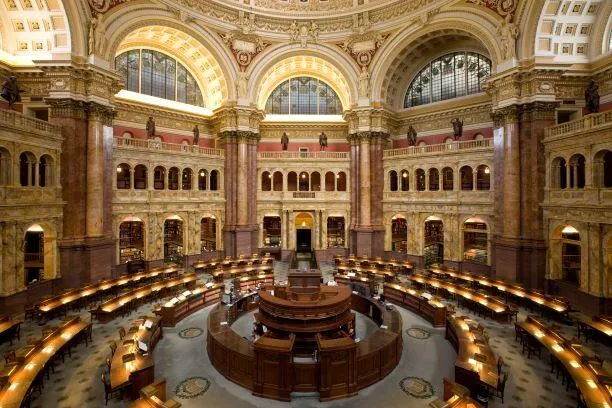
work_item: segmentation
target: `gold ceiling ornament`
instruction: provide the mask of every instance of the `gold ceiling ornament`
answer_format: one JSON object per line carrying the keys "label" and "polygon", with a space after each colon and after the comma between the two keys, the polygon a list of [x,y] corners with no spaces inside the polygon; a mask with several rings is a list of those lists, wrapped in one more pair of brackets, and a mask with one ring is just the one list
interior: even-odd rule
{"label": "gold ceiling ornament", "polygon": [[246,71],[255,56],[262,52],[262,51],[271,44],[266,42],[259,36],[251,33],[253,31],[243,29],[219,34],[222,40],[231,50],[239,66],[241,71]]}
{"label": "gold ceiling ornament", "polygon": [[353,58],[359,65],[362,68],[369,66],[376,52],[383,44],[389,36],[389,34],[384,34],[374,31],[371,31],[360,34],[356,34],[351,36],[342,43],[338,44],[341,48]]}
{"label": "gold ceiling ornament", "polygon": [[289,32],[291,41],[300,43],[302,48],[307,47],[309,40],[316,43],[318,40],[319,30],[320,30],[318,25],[314,20],[309,23],[302,23],[298,24],[294,19],[289,28]]}
{"label": "gold ceiling ornament", "polygon": [[470,3],[485,7],[497,13],[500,17],[505,17],[508,15],[512,16],[516,10],[518,2],[518,0],[465,0]]}
{"label": "gold ceiling ornament", "polygon": [[92,15],[103,14],[114,7],[121,4],[129,2],[131,0],[88,0],[88,1]]}

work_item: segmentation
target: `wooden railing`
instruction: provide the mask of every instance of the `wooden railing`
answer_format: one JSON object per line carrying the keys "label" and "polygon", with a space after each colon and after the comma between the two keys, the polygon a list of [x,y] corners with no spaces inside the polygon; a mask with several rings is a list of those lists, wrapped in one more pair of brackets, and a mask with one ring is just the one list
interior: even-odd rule
{"label": "wooden railing", "polygon": [[0,109],[0,125],[8,126],[12,128],[36,133],[37,132],[44,132],[53,134],[57,136],[61,136],[61,126],[52,124],[48,122],[38,119],[26,116],[18,112],[4,109]]}
{"label": "wooden railing", "polygon": [[592,129],[596,129],[604,127],[607,125],[612,125],[612,110],[604,112],[588,115],[576,120],[550,127],[545,130],[545,137],[553,137],[582,131]]}
{"label": "wooden railing", "polygon": [[224,157],[224,150],[213,148],[163,142],[151,139],[139,139],[119,137],[115,137],[113,145],[114,148],[134,149],[143,149],[190,154],[195,154],[218,157]]}
{"label": "wooden railing", "polygon": [[476,149],[484,149],[493,147],[493,139],[484,139],[482,140],[459,141],[439,144],[420,146],[414,146],[397,149],[391,149],[383,151],[383,157],[385,158],[403,156],[411,156],[431,154],[446,152],[452,152]]}
{"label": "wooden railing", "polygon": [[349,160],[349,152],[329,152],[325,151],[313,152],[296,152],[282,151],[280,152],[259,152],[258,157],[261,159],[338,159]]}

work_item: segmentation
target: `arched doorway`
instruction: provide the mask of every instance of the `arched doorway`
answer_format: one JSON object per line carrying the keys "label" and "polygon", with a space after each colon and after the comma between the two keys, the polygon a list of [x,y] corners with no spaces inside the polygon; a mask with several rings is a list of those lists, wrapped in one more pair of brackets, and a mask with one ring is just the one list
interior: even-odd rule
{"label": "arched doorway", "polygon": [[178,216],[174,215],[166,219],[164,223],[164,262],[171,263],[183,264],[183,256],[184,252],[183,245],[183,220]]}
{"label": "arched doorway", "polygon": [[126,217],[119,226],[119,262],[121,264],[144,260],[144,223],[139,217]]}
{"label": "arched doorway", "polygon": [[561,233],[562,244],[561,251],[561,279],[571,284],[580,285],[581,263],[581,242],[579,230],[569,225],[564,227]]}
{"label": "arched doorway", "polygon": [[216,243],[217,229],[216,218],[213,216],[209,217],[205,217],[201,219],[201,253],[203,253],[211,251],[215,251],[217,246]]}
{"label": "arched doorway", "polygon": [[345,236],[345,221],[344,217],[328,217],[327,222],[327,248],[340,248],[344,247],[346,241]]}
{"label": "arched doorway", "polygon": [[407,222],[405,218],[401,216],[393,216],[391,223],[391,232],[392,252],[398,252],[407,253]]}
{"label": "arched doorway", "polygon": [[487,224],[479,217],[473,217],[466,220],[463,225],[463,246],[464,260],[472,261],[477,263],[488,264],[488,231]]}
{"label": "arched doorway", "polygon": [[272,248],[280,247],[282,243],[281,240],[281,218],[278,216],[264,216],[263,221],[263,246],[269,248],[274,247]]}
{"label": "arched doorway", "polygon": [[45,254],[44,241],[44,230],[40,225],[36,224],[29,227],[26,232],[24,238],[24,271],[25,285],[28,286],[30,284],[44,279]]}
{"label": "arched doorway", "polygon": [[424,227],[424,246],[423,255],[424,263],[426,267],[432,264],[443,262],[444,250],[444,229],[442,220],[439,217],[431,216],[425,220]]}
{"label": "arched doorway", "polygon": [[308,213],[300,213],[295,217],[296,240],[296,252],[311,252],[312,248],[312,236],[313,220],[312,216]]}

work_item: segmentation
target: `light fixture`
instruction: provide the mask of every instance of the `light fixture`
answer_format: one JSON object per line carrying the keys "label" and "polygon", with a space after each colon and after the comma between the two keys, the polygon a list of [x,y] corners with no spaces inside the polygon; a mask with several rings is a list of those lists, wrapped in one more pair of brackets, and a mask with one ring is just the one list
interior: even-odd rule
{"label": "light fixture", "polygon": [[408,176],[407,172],[404,172],[402,175],[403,178],[406,178]]}
{"label": "light fixture", "polygon": [[306,174],[304,173],[300,176],[304,179],[306,178]]}
{"label": "light fixture", "polygon": [[272,178],[272,174],[268,174],[268,178],[272,179],[270,178]]}
{"label": "light fixture", "polygon": [[485,174],[489,174],[490,172],[490,171],[489,167],[485,167],[484,172]]}
{"label": "light fixture", "polygon": [[122,171],[122,169],[119,165],[116,169],[117,173],[121,173]]}
{"label": "light fixture", "polygon": [[205,172],[204,171],[200,171],[199,175],[202,177],[206,176],[205,175]]}
{"label": "light fixture", "polygon": [[301,225],[302,227],[306,227],[306,222],[304,221],[302,221]]}

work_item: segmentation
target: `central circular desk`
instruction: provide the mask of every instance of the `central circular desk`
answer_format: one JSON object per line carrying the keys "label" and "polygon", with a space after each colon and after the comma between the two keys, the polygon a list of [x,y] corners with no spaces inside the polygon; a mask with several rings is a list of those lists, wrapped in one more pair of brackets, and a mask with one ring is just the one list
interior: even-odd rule
{"label": "central circular desk", "polygon": [[[258,292],[253,293],[227,305],[220,303],[211,310],[208,321],[207,352],[212,363],[218,371],[230,380],[252,391],[254,395],[285,401],[290,401],[292,392],[318,392],[322,401],[348,397],[357,394],[359,390],[379,381],[391,372],[399,362],[402,354],[402,322],[399,313],[393,309],[387,309],[377,301],[352,292],[345,286],[298,287],[268,286]],[[231,325],[239,316],[258,308],[255,318],[268,329],[265,334],[252,342],[233,331]],[[366,315],[378,325],[378,329],[367,338],[356,341],[349,334],[354,327],[355,315],[352,310]]]}

